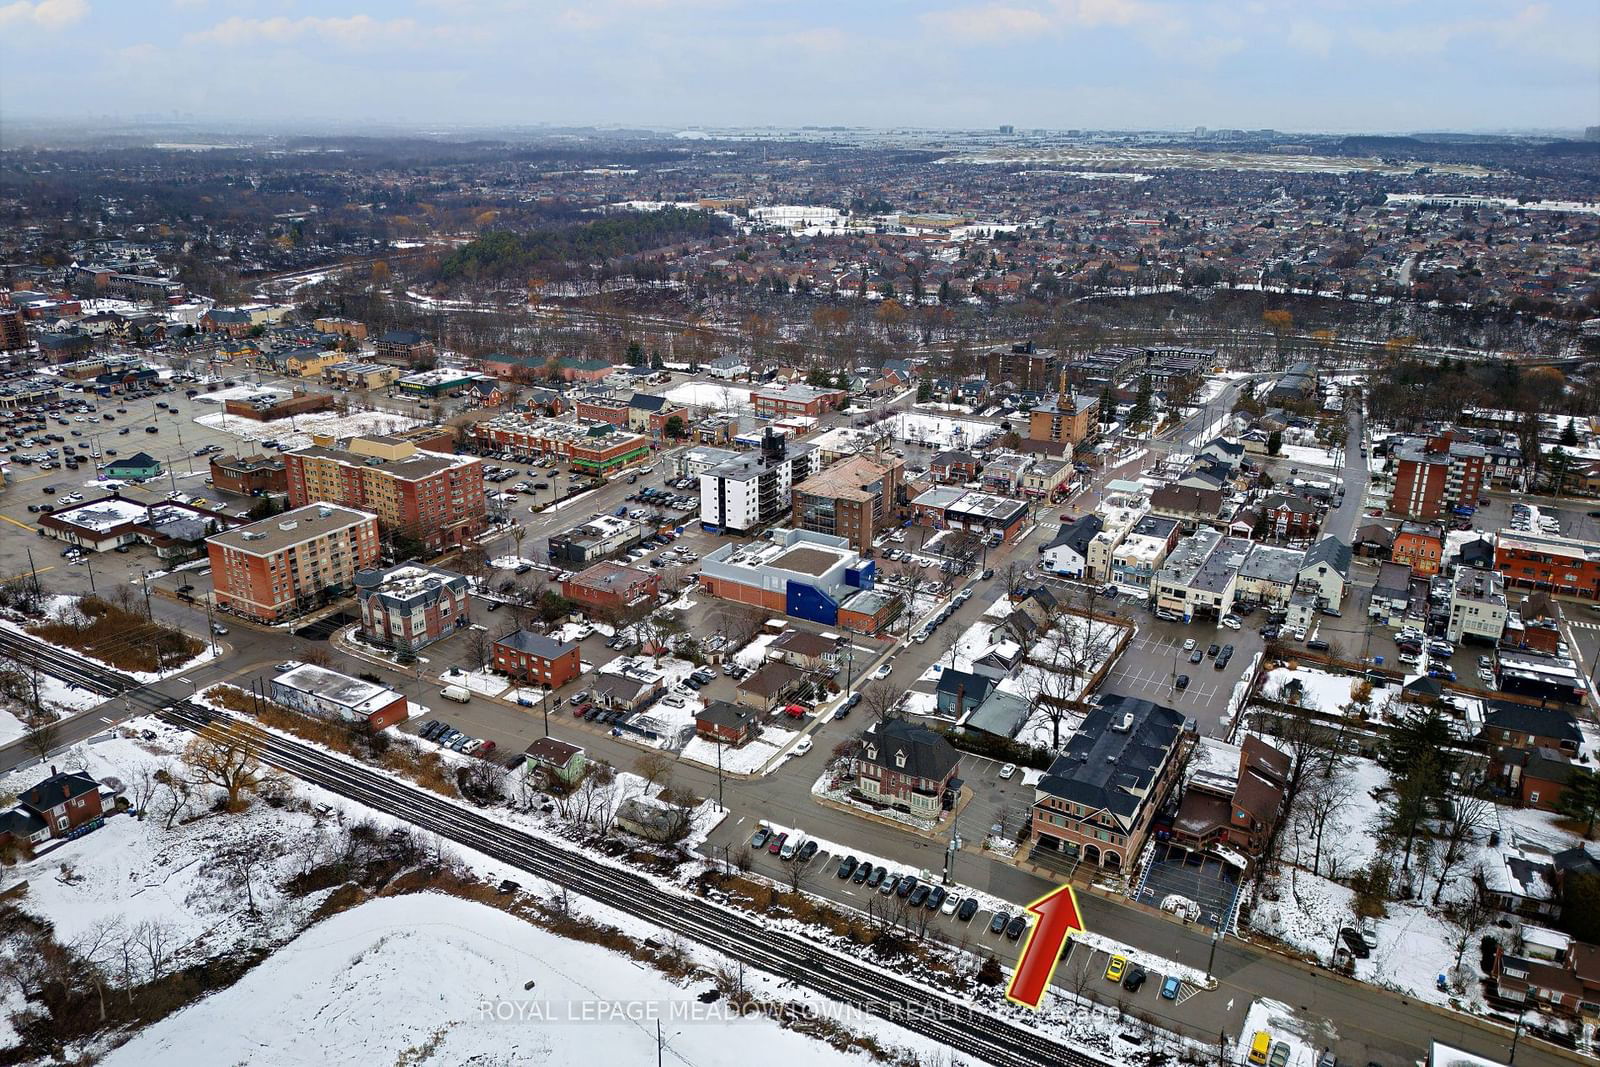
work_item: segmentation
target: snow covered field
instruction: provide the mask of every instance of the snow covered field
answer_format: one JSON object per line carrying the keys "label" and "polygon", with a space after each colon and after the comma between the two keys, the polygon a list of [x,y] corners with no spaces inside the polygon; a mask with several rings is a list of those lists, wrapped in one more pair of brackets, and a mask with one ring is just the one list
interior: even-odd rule
{"label": "snow covered field", "polygon": [[996,424],[957,419],[938,415],[902,412],[895,415],[888,424],[895,439],[941,448],[966,448],[985,435],[998,429]]}
{"label": "snow covered field", "polygon": [[690,381],[676,385],[664,394],[669,401],[694,409],[705,409],[712,412],[747,413],[751,411],[750,398],[750,386],[746,383],[698,381]]}
{"label": "snow covered field", "polygon": [[340,415],[336,412],[311,413],[262,422],[218,412],[195,417],[194,422],[209,428],[218,429],[246,441],[257,443],[268,440],[277,440],[283,451],[310,446],[312,432],[340,438],[365,435],[378,435],[394,433],[422,425],[418,420],[389,412],[363,411]]}
{"label": "snow covered field", "polygon": [[[77,687],[67,682],[52,677],[40,675],[39,680],[39,701],[46,710],[55,712],[61,722],[80,712],[96,707],[105,701],[105,697]],[[24,735],[28,729],[13,710],[0,709],[0,745],[8,744]]]}
{"label": "snow covered field", "polygon": [[705,1005],[696,998],[710,983],[684,986],[601,947],[562,938],[486,905],[440,895],[415,895],[370,901],[312,927],[236,984],[153,1026],[103,1061],[109,1067],[154,1063],[278,1067],[320,1067],[327,1063],[537,1063],[551,1067],[654,1062],[659,1018],[671,1060],[705,1066],[746,1064],[752,1047],[776,1061],[825,1065],[864,1062],[756,1015],[740,1019],[723,1001]]}

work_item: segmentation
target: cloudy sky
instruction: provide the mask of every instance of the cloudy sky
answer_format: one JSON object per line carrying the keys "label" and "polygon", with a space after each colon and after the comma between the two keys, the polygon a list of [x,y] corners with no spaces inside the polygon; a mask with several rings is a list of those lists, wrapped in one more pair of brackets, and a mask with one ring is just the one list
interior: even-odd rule
{"label": "cloudy sky", "polygon": [[11,117],[89,118],[180,113],[204,120],[312,124],[374,121],[435,126],[449,124],[848,125],[970,127],[1274,127],[1287,130],[1568,129],[1600,124],[1600,4],[1590,0],[598,0],[0,0],[0,114]]}

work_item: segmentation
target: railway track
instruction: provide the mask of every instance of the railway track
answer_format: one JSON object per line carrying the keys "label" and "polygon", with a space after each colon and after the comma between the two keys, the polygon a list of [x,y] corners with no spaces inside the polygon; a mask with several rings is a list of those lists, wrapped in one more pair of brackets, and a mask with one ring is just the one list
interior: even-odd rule
{"label": "railway track", "polygon": [[[297,777],[498,860],[530,874],[699,943],[734,960],[775,975],[940,1042],[959,1053],[1002,1067],[1032,1067],[1061,1064],[1073,1067],[1108,1067],[1104,1060],[903,977],[864,964],[848,955],[764,926],[738,910],[691,896],[680,896],[638,874],[494,822],[487,814],[377,773],[359,765],[272,734],[262,734],[263,759]],[[213,711],[20,635],[0,631],[0,648],[26,649],[46,672],[108,696],[118,696],[189,731],[234,716]]]}

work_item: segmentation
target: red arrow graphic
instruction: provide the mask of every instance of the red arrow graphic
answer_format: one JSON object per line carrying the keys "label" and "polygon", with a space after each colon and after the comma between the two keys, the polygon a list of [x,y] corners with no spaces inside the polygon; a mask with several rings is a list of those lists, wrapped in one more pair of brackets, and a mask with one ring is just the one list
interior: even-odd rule
{"label": "red arrow graphic", "polygon": [[1027,910],[1037,917],[1028,932],[1006,994],[1009,1001],[1037,1011],[1053,976],[1067,938],[1072,931],[1084,929],[1074,892],[1070,885],[1063,885],[1029,904]]}

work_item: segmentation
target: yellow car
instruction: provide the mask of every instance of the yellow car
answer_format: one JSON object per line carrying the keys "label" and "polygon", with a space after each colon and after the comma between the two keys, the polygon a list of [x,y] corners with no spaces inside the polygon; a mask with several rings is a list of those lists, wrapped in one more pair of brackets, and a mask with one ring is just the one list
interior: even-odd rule
{"label": "yellow car", "polygon": [[1123,977],[1127,964],[1126,959],[1119,955],[1111,957],[1105,972],[1105,978],[1112,982],[1119,982]]}

